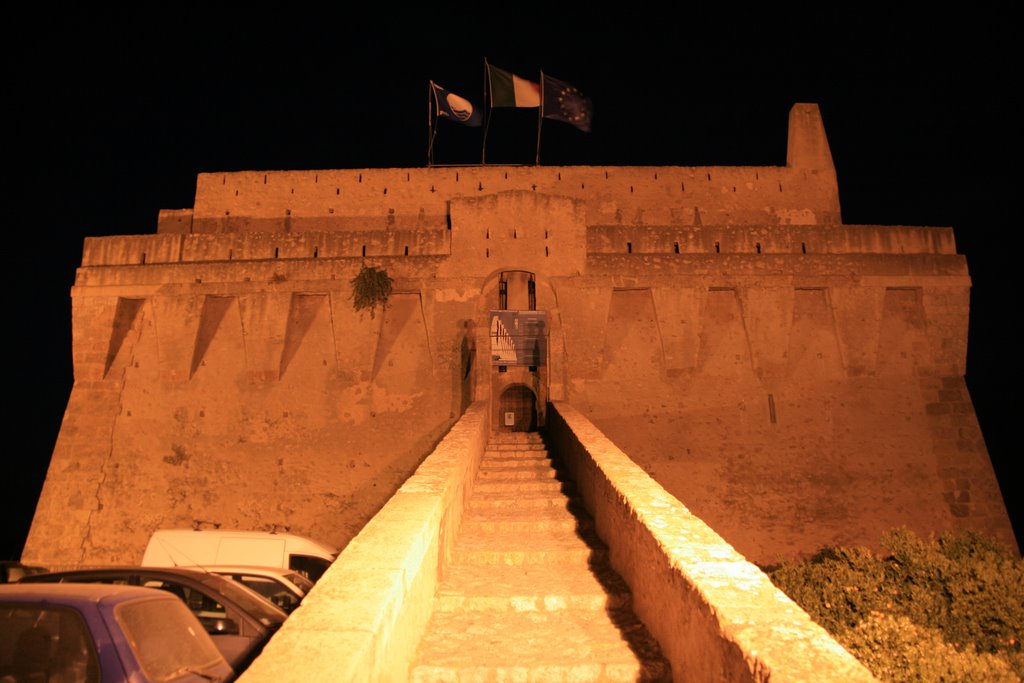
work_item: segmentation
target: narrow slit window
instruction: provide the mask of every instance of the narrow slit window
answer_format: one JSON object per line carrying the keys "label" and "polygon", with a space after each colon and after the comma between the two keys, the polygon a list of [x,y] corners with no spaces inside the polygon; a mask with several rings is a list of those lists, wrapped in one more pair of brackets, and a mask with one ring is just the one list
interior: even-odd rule
{"label": "narrow slit window", "polygon": [[632,243],[633,242],[629,241],[627,243],[627,253],[632,253]]}

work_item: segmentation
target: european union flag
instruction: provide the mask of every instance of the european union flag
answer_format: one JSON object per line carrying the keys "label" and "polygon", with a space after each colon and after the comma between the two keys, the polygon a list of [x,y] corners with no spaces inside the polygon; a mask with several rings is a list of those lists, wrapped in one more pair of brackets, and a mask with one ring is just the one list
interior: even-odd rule
{"label": "european union flag", "polygon": [[431,81],[430,85],[433,92],[436,112],[439,118],[447,118],[467,126],[478,127],[482,126],[482,113],[470,101],[447,90]]}
{"label": "european union flag", "polygon": [[585,132],[590,132],[593,112],[593,106],[591,100],[583,95],[575,86],[542,73],[543,89],[543,117],[570,123]]}

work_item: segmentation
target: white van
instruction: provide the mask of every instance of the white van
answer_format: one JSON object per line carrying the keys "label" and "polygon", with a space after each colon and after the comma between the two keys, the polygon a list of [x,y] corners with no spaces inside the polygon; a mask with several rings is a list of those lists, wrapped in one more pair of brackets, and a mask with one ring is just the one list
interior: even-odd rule
{"label": "white van", "polygon": [[141,565],[157,567],[227,565],[245,565],[287,568],[300,573],[316,582],[337,556],[337,551],[325,545],[304,537],[287,533],[221,530],[163,529],[154,532],[149,541]]}

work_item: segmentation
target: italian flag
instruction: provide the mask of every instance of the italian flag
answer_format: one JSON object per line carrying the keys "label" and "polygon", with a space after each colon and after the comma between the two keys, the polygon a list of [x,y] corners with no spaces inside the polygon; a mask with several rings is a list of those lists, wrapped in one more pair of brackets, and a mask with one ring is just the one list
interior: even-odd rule
{"label": "italian flag", "polygon": [[490,84],[491,107],[540,107],[540,88],[538,83],[524,79],[512,73],[487,64]]}

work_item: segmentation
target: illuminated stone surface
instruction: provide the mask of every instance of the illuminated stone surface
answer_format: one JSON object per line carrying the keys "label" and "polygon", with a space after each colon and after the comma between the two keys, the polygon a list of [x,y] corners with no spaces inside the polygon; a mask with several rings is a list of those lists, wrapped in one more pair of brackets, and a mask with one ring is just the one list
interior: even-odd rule
{"label": "illuminated stone surface", "polygon": [[[550,480],[558,459],[541,450],[514,450],[497,437],[486,453],[469,502],[471,506],[438,589],[433,613],[412,668],[413,681],[480,680],[571,681],[671,681],[670,669],[657,644],[629,608],[628,586],[608,567],[606,550],[569,482]],[[539,443],[539,436],[522,434],[502,437],[511,442]],[[474,500],[485,499],[489,505],[473,507]],[[525,472],[534,475],[534,481],[524,477]]]}
{"label": "illuminated stone surface", "polygon": [[[87,239],[72,291],[75,382],[22,560],[51,567],[137,562],[153,529],[215,524],[225,528],[290,530],[359,554],[354,540],[382,508],[395,513],[366,534],[406,539],[415,549],[376,549],[396,561],[453,554],[442,530],[458,528],[464,507],[446,498],[432,502],[430,521],[408,531],[398,520],[407,495],[468,484],[441,467],[408,480],[424,457],[472,403],[482,403],[489,429],[499,431],[506,388],[535,395],[542,423],[548,400],[570,404],[628,454],[625,479],[653,478],[747,559],[764,562],[810,553],[827,544],[876,544],[883,531],[902,524],[922,534],[975,528],[1013,545],[1014,537],[964,381],[971,276],[949,228],[843,225],[836,176],[818,107],[800,103],[790,113],[787,165],[766,167],[487,167],[203,173],[198,178],[194,208],[161,211],[156,234]],[[507,308],[527,308],[527,282],[534,281],[537,308],[549,314],[547,365],[499,373],[491,362],[487,324],[504,276],[510,284]],[[396,282],[391,306],[373,316],[353,311],[350,282],[363,263],[384,267]],[[472,479],[476,450],[455,448],[462,432],[437,457]],[[706,557],[693,566],[724,587],[748,581]],[[518,507],[554,512],[560,503],[537,492],[519,496]],[[475,495],[464,508],[467,516],[502,506]],[[649,522],[673,528],[671,512]]]}

